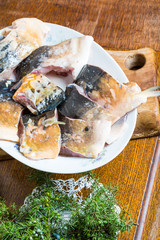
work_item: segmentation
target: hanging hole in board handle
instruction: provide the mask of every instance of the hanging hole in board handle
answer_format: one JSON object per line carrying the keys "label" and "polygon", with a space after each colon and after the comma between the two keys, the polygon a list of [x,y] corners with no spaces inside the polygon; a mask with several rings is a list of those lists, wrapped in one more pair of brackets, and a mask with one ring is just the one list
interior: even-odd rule
{"label": "hanging hole in board handle", "polygon": [[146,61],[146,59],[144,55],[142,54],[133,54],[135,55],[130,55],[126,58],[125,63],[124,63],[127,69],[132,70],[136,70],[140,69],[145,65]]}

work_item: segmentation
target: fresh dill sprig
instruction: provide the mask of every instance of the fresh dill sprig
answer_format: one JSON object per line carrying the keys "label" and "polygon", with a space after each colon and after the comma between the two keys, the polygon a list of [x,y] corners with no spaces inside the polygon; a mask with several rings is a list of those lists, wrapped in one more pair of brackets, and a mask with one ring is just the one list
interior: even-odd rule
{"label": "fresh dill sprig", "polygon": [[[7,207],[4,200],[0,199],[0,235],[2,240],[22,239],[39,240],[43,239],[48,240],[54,239],[69,240],[116,240],[118,233],[130,230],[134,223],[130,216],[122,208],[120,214],[117,208],[117,203],[116,199],[117,187],[106,186],[99,184],[99,180],[94,176],[89,174],[89,178],[93,180],[93,183],[89,195],[84,198],[83,204],[80,204],[77,200],[72,197],[69,197],[66,193],[58,192],[53,190],[53,183],[50,177],[50,174],[35,170],[32,170],[29,178],[38,184],[35,193],[28,197],[26,204],[20,208],[16,207],[14,203],[11,207]],[[64,215],[67,211],[69,214],[69,220],[64,219]]]}

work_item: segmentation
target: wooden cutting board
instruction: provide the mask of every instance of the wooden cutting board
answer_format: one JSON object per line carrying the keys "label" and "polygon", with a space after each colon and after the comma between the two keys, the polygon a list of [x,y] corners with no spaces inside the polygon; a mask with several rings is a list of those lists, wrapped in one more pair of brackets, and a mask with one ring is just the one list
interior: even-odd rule
{"label": "wooden cutting board", "polygon": [[[144,48],[142,49],[126,51],[112,51],[106,50],[116,61],[120,66],[128,78],[129,81],[135,82],[140,86],[142,90],[155,86],[160,85],[160,81],[157,56],[156,52],[152,49],[148,48]],[[138,113],[136,127],[132,139],[153,136],[160,134],[160,119],[159,100],[157,96],[153,98],[148,98],[147,102],[138,107]]]}

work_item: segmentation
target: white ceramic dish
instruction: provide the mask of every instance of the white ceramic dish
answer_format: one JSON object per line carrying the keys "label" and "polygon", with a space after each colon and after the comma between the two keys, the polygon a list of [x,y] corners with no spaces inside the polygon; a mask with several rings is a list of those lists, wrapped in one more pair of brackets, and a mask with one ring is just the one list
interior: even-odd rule
{"label": "white ceramic dish", "polygon": [[[66,157],[60,156],[55,159],[49,159],[34,161],[26,158],[19,152],[15,143],[4,141],[0,141],[0,147],[10,155],[19,161],[33,168],[44,171],[48,172],[57,173],[62,173],[66,174],[83,172],[91,170],[100,167],[104,165],[116,157],[125,147],[129,141],[135,128],[137,113],[136,109],[127,115],[126,122],[129,127],[125,130],[120,138],[111,144],[104,148],[104,150],[97,159],[91,159],[70,157]],[[100,67],[111,75],[119,82],[127,82],[128,80],[123,72],[119,66],[111,56],[101,47],[96,43],[94,41],[91,47],[91,51],[88,63],[94,65],[98,66]],[[67,39],[82,36],[82,34],[78,32],[68,28],[59,25],[47,23],[53,32],[54,36],[54,41],[53,39],[52,44],[56,44]],[[56,77],[56,82],[59,86],[64,87],[63,79]],[[47,75],[52,79],[52,74]],[[68,83],[70,82],[70,78],[67,78]]]}

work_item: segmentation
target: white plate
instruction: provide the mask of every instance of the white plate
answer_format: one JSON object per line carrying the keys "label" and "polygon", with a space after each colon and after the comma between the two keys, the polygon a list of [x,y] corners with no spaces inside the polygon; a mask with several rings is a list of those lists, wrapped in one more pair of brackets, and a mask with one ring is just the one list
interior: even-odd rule
{"label": "white plate", "polygon": [[[91,159],[70,157],[66,157],[60,156],[55,159],[40,160],[36,161],[30,160],[24,157],[17,149],[15,143],[4,141],[0,141],[0,147],[10,155],[19,161],[33,168],[44,171],[48,172],[57,173],[63,173],[67,174],[74,173],[78,173],[88,171],[100,167],[104,165],[116,157],[125,147],[129,141],[135,128],[137,113],[136,109],[135,111],[130,112],[127,116],[126,122],[129,126],[120,138],[113,143],[104,148],[104,150],[98,159]],[[91,47],[91,51],[88,63],[94,65],[101,67],[104,70],[114,77],[117,81],[122,82],[128,82],[128,80],[124,73],[119,66],[111,56],[101,47],[96,43],[94,41]],[[53,32],[54,36],[54,41],[53,39],[52,44],[56,44],[60,42],[71,38],[83,36],[82,34],[78,32],[73,30],[59,25],[47,23]],[[63,81],[60,81],[57,76],[58,82],[63,85]],[[51,74],[47,75],[51,77]]]}

